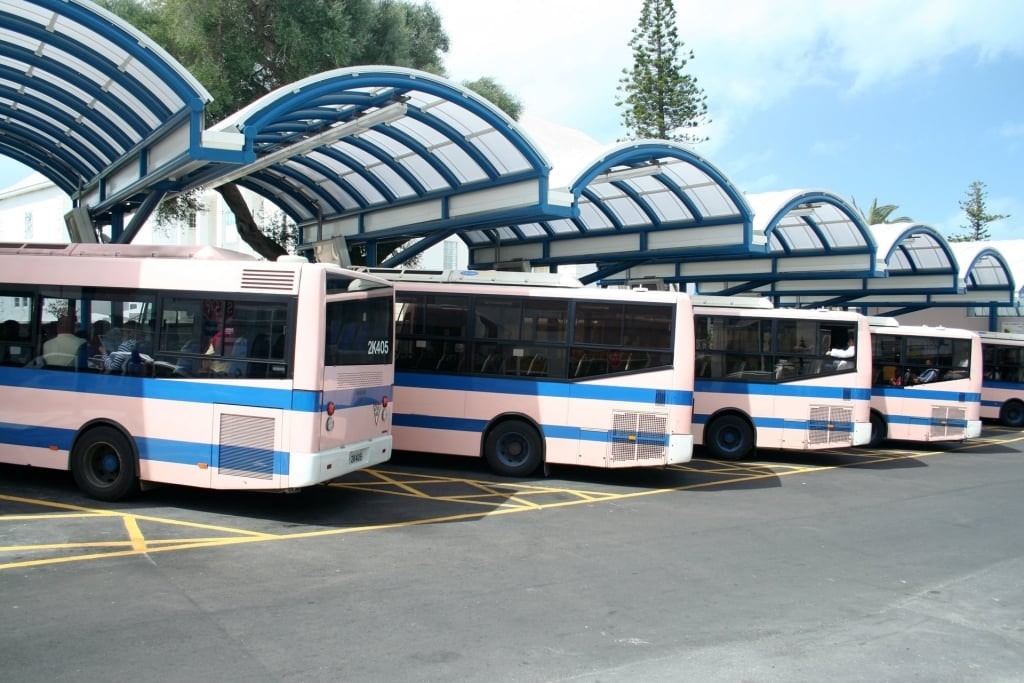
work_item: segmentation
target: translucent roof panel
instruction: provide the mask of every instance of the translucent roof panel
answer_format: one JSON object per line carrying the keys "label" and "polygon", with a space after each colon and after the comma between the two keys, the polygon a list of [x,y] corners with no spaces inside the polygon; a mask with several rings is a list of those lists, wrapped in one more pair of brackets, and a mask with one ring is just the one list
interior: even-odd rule
{"label": "translucent roof panel", "polygon": [[[520,179],[537,184],[535,203],[540,204],[540,181],[546,178],[551,167],[541,152],[515,129],[514,122],[492,104],[463,87],[427,73],[388,66],[362,66],[321,73],[274,91],[211,128],[212,133],[242,133],[255,161],[239,167],[227,165],[194,181],[194,185],[213,185],[242,177],[291,196],[289,215],[302,227],[357,213],[367,214],[405,206],[401,222],[413,231],[418,222],[436,224],[438,207],[424,202],[422,214],[408,208],[426,200],[451,197],[470,192],[493,189]],[[472,239],[481,240],[496,233],[476,232]],[[515,231],[509,231],[509,239],[520,237]]]}
{"label": "translucent roof panel", "polygon": [[[90,2],[46,0],[0,0],[0,152],[42,173],[71,196],[100,186],[100,178],[115,171],[115,167],[174,127],[192,124],[191,114],[201,111],[210,96],[200,84],[161,48],[124,21]],[[91,194],[103,198],[100,190]]]}
{"label": "translucent roof panel", "polygon": [[1001,286],[1011,284],[1005,264],[993,254],[983,254],[973,261],[969,271],[968,282],[969,286],[986,287]]}
{"label": "translucent roof panel", "polygon": [[[613,258],[620,262],[631,260],[648,260],[656,253],[659,258],[683,257],[694,251],[708,252],[719,249],[729,252],[763,251],[763,241],[755,239],[751,227],[752,214],[742,195],[718,169],[686,147],[669,141],[643,140],[617,144],[607,149],[575,175],[569,184],[575,215],[571,218],[554,218],[540,222],[544,232],[517,230],[515,241],[506,241],[503,233],[487,233],[500,238],[499,245],[515,246],[524,243],[575,240],[571,248],[551,249],[541,260],[531,259],[534,264],[591,263]],[[488,258],[495,258],[499,248],[471,253],[471,262],[486,265]],[[623,245],[647,244],[644,251],[622,252]],[[475,245],[480,236],[474,235],[466,240]],[[608,239],[619,234],[623,239]]]}

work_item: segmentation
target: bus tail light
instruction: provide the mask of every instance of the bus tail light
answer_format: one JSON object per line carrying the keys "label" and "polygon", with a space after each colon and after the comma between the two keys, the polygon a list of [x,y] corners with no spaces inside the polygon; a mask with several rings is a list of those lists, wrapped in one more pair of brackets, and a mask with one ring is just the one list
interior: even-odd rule
{"label": "bus tail light", "polygon": [[336,408],[335,403],[332,401],[327,404],[326,408],[326,412],[328,416],[333,416]]}
{"label": "bus tail light", "polygon": [[389,398],[387,396],[383,396],[385,397],[382,397],[381,404],[383,408],[387,408],[389,402]]}

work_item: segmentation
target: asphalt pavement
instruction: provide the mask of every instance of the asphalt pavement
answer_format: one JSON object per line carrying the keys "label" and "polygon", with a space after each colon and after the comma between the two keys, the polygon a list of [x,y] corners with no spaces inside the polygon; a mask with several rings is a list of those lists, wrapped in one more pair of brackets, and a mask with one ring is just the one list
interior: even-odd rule
{"label": "asphalt pavement", "polygon": [[495,477],[478,462],[400,454],[380,468],[297,494],[245,494],[161,487],[120,505],[82,498],[66,474],[0,467],[0,675],[5,682],[159,681],[163,682],[460,681],[1020,681],[1024,670],[1024,434],[987,426],[983,438],[973,443],[926,446],[888,443],[885,448],[796,455],[762,451],[753,463],[722,463],[701,458],[685,466],[651,471],[596,471],[559,467],[548,476],[515,481]]}

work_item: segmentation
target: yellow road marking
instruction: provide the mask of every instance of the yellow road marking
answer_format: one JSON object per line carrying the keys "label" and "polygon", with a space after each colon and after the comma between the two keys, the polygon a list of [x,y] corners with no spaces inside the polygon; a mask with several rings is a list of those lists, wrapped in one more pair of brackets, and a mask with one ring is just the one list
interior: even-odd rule
{"label": "yellow road marking", "polygon": [[139,528],[136,517],[132,515],[123,515],[123,521],[133,548],[135,551],[145,552],[147,549],[146,540]]}
{"label": "yellow road marking", "polygon": [[[0,500],[73,511],[78,514],[3,515],[0,520],[87,518],[97,516],[122,517],[129,536],[129,541],[68,544],[51,544],[0,547],[0,552],[18,552],[83,548],[124,548],[120,550],[55,558],[45,558],[0,564],[0,570],[101,559],[136,556],[141,554],[226,546],[257,542],[305,539],[468,520],[532,510],[545,510],[597,502],[623,500],[680,491],[729,486],[744,482],[852,467],[868,462],[875,463],[957,453],[944,450],[926,452],[892,451],[887,456],[881,452],[859,460],[835,465],[805,466],[764,463],[718,463],[712,468],[673,466],[675,470],[698,474],[726,475],[721,479],[671,487],[619,493],[610,493],[525,484],[502,484],[498,482],[393,471],[366,470],[380,482],[334,482],[329,486],[409,497],[467,504],[486,505],[489,509],[444,516],[340,529],[325,529],[285,534],[273,534],[242,529],[67,504],[0,494]],[[139,520],[224,533],[230,536],[186,539],[146,539],[137,525]],[[485,496],[455,496],[433,497],[416,487],[440,483],[461,484],[483,491]],[[545,503],[537,503],[523,499],[524,495],[546,494],[570,494],[574,499]],[[1022,434],[1012,439],[979,439],[960,446],[960,450],[1024,440]],[[504,497],[505,502],[497,506],[480,498]],[[415,479],[400,482],[399,477]],[[384,485],[398,490],[385,490]]]}

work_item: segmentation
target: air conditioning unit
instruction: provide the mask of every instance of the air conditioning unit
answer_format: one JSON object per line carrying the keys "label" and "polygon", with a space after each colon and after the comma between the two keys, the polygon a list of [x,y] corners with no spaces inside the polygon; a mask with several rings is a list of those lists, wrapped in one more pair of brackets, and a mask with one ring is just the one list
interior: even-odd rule
{"label": "air conditioning unit", "polygon": [[495,262],[493,268],[495,271],[516,272],[530,272],[530,261],[527,259],[516,259],[512,260]]}
{"label": "air conditioning unit", "polygon": [[345,267],[351,267],[351,261],[344,236],[338,236],[314,242],[313,247],[314,254],[317,262],[326,263],[331,263]]}
{"label": "air conditioning unit", "polygon": [[68,212],[64,217],[70,240],[71,243],[98,243],[97,233],[93,224],[87,205],[78,205]]}

